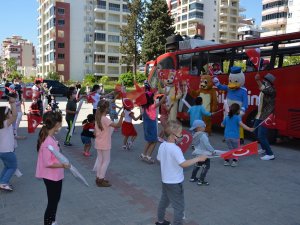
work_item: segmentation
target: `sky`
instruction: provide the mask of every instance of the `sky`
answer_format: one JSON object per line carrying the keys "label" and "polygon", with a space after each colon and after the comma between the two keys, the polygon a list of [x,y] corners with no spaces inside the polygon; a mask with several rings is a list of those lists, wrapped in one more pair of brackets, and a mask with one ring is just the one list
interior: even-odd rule
{"label": "sky", "polygon": [[[11,37],[13,35],[19,35],[33,43],[36,47],[38,42],[37,37],[37,10],[38,4],[37,0],[6,0],[1,2],[0,25],[0,43],[7,37]],[[256,23],[258,26],[261,22],[261,4],[262,0],[240,0],[240,5],[246,9],[246,12],[241,13],[246,15],[247,18],[252,17],[256,18]]]}

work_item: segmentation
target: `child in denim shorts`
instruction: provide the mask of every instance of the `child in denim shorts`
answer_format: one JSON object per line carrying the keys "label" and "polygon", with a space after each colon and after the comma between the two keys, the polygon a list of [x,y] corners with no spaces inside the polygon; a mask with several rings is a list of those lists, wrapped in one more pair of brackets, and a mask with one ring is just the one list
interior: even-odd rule
{"label": "child in denim shorts", "polygon": [[93,114],[89,114],[86,119],[82,122],[83,128],[81,135],[81,139],[83,144],[84,144],[84,150],[83,155],[87,157],[91,155],[90,153],[91,143],[91,139],[94,138],[95,119],[95,118]]}

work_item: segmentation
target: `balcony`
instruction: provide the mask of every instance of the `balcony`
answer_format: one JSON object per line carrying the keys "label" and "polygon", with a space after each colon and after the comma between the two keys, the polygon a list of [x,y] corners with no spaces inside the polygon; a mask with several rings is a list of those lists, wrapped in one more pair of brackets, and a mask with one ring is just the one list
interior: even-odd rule
{"label": "balcony", "polygon": [[286,25],[287,21],[287,18],[278,18],[276,19],[277,18],[269,20],[262,21],[261,26],[263,28],[269,28],[273,27],[273,28],[277,27],[281,27]]}
{"label": "balcony", "polygon": [[94,12],[105,12],[106,10],[106,5],[97,5],[95,9],[94,8]]}
{"label": "balcony", "polygon": [[268,31],[261,33],[261,37],[275,36],[278,35],[285,34],[286,33],[285,30],[277,30],[275,31]]}
{"label": "balcony", "polygon": [[271,14],[284,12],[288,12],[288,7],[286,6],[279,6],[281,7],[276,7],[263,10],[262,12],[262,16],[270,15]]}

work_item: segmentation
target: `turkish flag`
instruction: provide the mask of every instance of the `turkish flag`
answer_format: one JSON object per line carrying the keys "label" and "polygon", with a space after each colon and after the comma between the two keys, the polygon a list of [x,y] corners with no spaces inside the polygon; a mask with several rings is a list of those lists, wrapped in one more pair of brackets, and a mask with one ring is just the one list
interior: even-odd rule
{"label": "turkish flag", "polygon": [[96,92],[92,92],[94,93],[89,93],[91,94],[87,95],[87,102],[89,103],[93,103],[94,101],[95,100],[91,97],[93,96],[97,93]]}
{"label": "turkish flag", "polygon": [[42,121],[42,116],[33,115],[27,114],[28,122],[28,133],[34,133],[34,132],[37,127]]}
{"label": "turkish flag", "polygon": [[249,58],[250,61],[252,62],[256,69],[258,69],[260,65],[260,49],[258,48],[254,48],[256,49],[249,49],[245,50],[245,52]]}
{"label": "turkish flag", "polygon": [[257,142],[253,142],[248,144],[232,150],[220,155],[221,158],[227,159],[236,157],[247,156],[255,154],[258,154],[258,144]]}
{"label": "turkish flag", "polygon": [[276,118],[274,113],[271,114],[263,121],[262,126],[263,126],[269,129],[277,129],[281,130],[286,129],[286,122],[278,119]]}
{"label": "turkish flag", "polygon": [[3,93],[4,92],[0,91],[0,100],[2,97]]}
{"label": "turkish flag", "polygon": [[187,131],[186,130],[182,130],[182,133],[183,137],[181,142],[176,144],[181,148],[181,149],[184,154],[188,149],[190,145],[192,142],[193,138],[191,134]]}

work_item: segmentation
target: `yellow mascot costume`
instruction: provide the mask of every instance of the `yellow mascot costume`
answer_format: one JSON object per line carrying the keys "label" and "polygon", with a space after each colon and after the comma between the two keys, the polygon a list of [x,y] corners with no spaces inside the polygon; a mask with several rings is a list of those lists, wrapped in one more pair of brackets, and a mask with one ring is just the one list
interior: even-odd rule
{"label": "yellow mascot costume", "polygon": [[[207,112],[215,112],[217,109],[217,92],[215,88],[213,88],[213,84],[212,77],[209,75],[202,75],[201,77],[200,86],[200,90],[199,97],[201,97],[203,101],[203,106]],[[212,125],[211,118],[210,116],[203,116],[203,119],[206,124],[206,130],[205,130],[210,136],[211,134],[211,129]]]}

